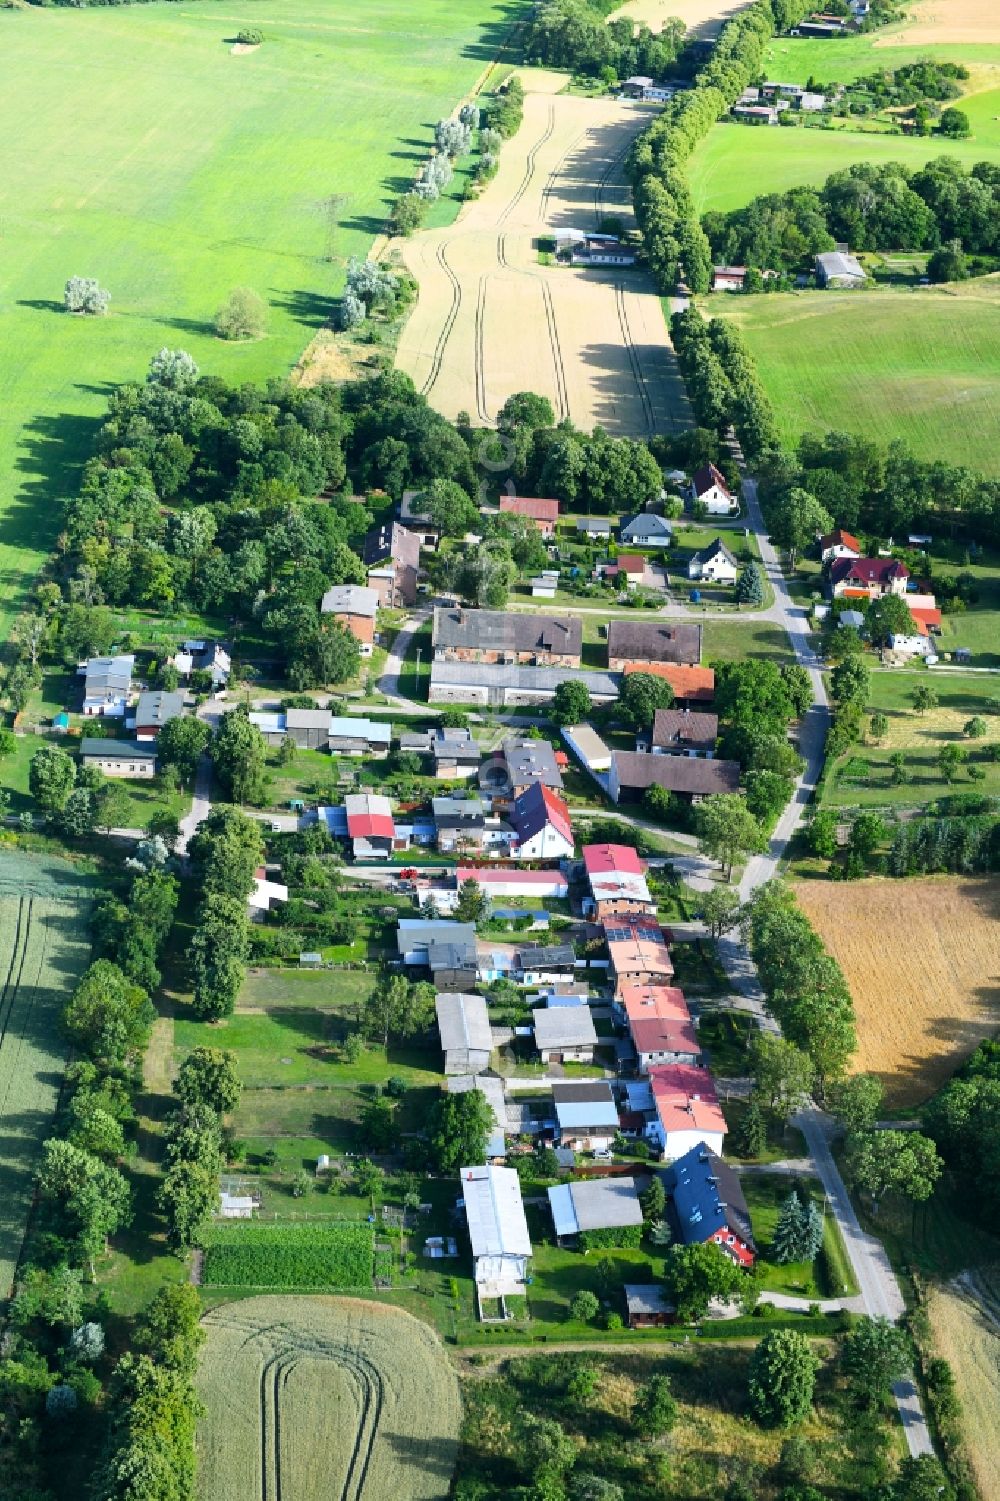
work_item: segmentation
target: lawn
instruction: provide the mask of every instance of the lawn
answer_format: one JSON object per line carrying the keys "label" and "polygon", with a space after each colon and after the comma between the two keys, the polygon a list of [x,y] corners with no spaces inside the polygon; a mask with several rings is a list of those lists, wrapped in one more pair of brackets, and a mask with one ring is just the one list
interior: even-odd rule
{"label": "lawn", "polygon": [[[728,300],[724,312],[740,325],[756,358],[763,382],[774,407],[783,439],[792,445],[804,431],[851,430],[883,445],[900,438],[922,459],[940,459],[993,473],[1000,462],[1000,277],[993,276],[958,286],[915,289],[889,288],[858,292],[800,292]],[[873,399],[859,400],[859,371]]]}
{"label": "lawn", "polygon": [[[821,799],[824,805],[842,807],[865,805],[885,806],[923,804],[956,791],[1000,793],[1000,763],[984,759],[984,747],[1000,740],[1000,721],[986,709],[986,701],[995,694],[996,680],[990,675],[896,669],[885,669],[872,672],[868,715],[883,711],[887,717],[889,729],[883,740],[853,747],[834,761],[823,782]],[[946,782],[936,762],[942,747],[958,743],[968,752],[969,760],[985,772],[983,779],[974,782],[962,768],[952,784]],[[918,714],[912,706],[911,696],[917,686],[930,686],[938,695],[938,706]],[[970,741],[963,734],[963,726],[973,717],[985,717],[989,730],[984,740]],[[894,784],[889,758],[897,750],[905,755],[905,782]]]}
{"label": "lawn", "polygon": [[765,50],[764,70],[767,78],[804,84],[812,77],[820,84],[835,82],[845,83],[882,68],[893,69],[932,57],[937,61],[962,63],[973,68],[1000,67],[1000,46],[993,44],[970,45],[942,44],[914,46],[907,43],[906,32],[881,28],[876,31],[829,41],[821,38],[776,37]]}
{"label": "lawn", "polygon": [[723,621],[706,619],[704,623],[702,661],[710,665],[714,660],[728,661],[754,657],[770,658],[779,661],[792,661],[792,654],[787,635],[780,626],[763,622],[756,622],[749,615],[740,621]]}
{"label": "lawn", "polygon": [[837,129],[802,127],[791,129],[748,126],[730,122],[714,126],[692,154],[689,176],[696,209],[701,214],[740,208],[756,196],[782,192],[795,186],[821,186],[829,174],[858,162],[899,162],[914,170],[932,158],[947,155],[958,159],[967,167],[994,156],[1000,143],[1000,126],[994,120],[1000,113],[1000,91],[993,89],[959,102],[969,115],[973,133],[967,140],[949,140],[939,136],[918,137]]}
{"label": "lawn", "polygon": [[[232,32],[248,18],[205,5],[74,9],[26,7],[0,11],[5,86],[0,97],[0,179],[3,183],[3,263],[0,326],[5,347],[18,353],[0,371],[0,608],[12,612],[59,531],[59,501],[71,490],[112,384],[142,378],[152,353],[165,344],[184,345],[208,373],[243,382],[287,373],[330,312],[349,255],[365,255],[394,195],[405,188],[430,145],[435,119],[451,112],[494,56],[517,8],[510,0],[371,0],[362,13],[346,0],[272,0],[260,14],[266,44],[250,55],[232,55]],[[227,346],[215,338],[211,320],[231,288],[250,285],[271,304],[267,337],[254,343]],[[112,292],[110,315],[101,320],[73,319],[60,308],[64,283],[73,274],[97,277]]]}
{"label": "lawn", "polygon": [[761,1173],[745,1173],[741,1180],[751,1217],[755,1240],[762,1258],[763,1289],[793,1296],[815,1299],[855,1294],[857,1290],[835,1218],[827,1209],[824,1192],[818,1180],[810,1178],[801,1180],[808,1188],[810,1196],[824,1214],[824,1244],[828,1255],[811,1263],[797,1262],[780,1265],[767,1260],[782,1208],[793,1186],[793,1180],[785,1175]]}

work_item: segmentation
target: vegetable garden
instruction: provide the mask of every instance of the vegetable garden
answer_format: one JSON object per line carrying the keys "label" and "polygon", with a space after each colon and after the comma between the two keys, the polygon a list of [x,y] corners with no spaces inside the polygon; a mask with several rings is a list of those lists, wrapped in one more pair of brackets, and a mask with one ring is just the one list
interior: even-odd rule
{"label": "vegetable garden", "polygon": [[374,1255],[374,1231],[369,1224],[315,1222],[291,1223],[237,1222],[213,1225],[206,1240],[203,1281],[207,1284],[235,1287],[366,1289],[371,1287]]}

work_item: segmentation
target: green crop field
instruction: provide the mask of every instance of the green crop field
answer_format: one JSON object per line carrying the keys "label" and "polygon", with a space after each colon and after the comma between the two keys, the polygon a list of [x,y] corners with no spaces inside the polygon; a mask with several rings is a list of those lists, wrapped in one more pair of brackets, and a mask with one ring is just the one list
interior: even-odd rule
{"label": "green crop field", "polygon": [[256,1221],[214,1224],[205,1237],[204,1284],[229,1287],[284,1288],[369,1289],[373,1277],[374,1231],[368,1223],[296,1223],[277,1224]]}
{"label": "green crop field", "polygon": [[59,1028],[60,1009],[74,980],[81,973],[89,957],[86,923],[87,892],[83,881],[68,864],[5,853],[0,853],[0,1302],[8,1297],[21,1248],[32,1197],[34,1171],[55,1110],[68,1050]]}
{"label": "green crop field", "polygon": [[818,291],[729,300],[724,310],[746,333],[785,440],[793,442],[805,431],[848,430],[882,443],[903,438],[918,456],[995,472],[1000,461],[1000,276],[946,288],[890,289],[839,293]]}
{"label": "green crop field", "polygon": [[769,79],[805,84],[811,76],[820,84],[832,82],[847,83],[858,77],[884,68],[893,69],[932,57],[938,61],[964,64],[977,73],[987,68],[1000,67],[1000,46],[993,44],[940,44],[915,46],[907,43],[905,28],[898,31],[881,30],[838,39],[832,43],[826,39],[777,37],[766,50],[764,68]]}
{"label": "green crop field", "polygon": [[461,1417],[457,1377],[431,1328],[398,1309],[349,1298],[258,1297],[216,1308],[203,1320],[208,1338],[199,1365],[198,1391],[205,1410],[198,1434],[199,1494],[205,1501],[263,1501],[284,1494],[298,1501],[384,1501],[445,1501],[454,1467]]}
{"label": "green crop field", "polygon": [[[433,123],[468,93],[495,54],[518,7],[508,0],[370,0],[361,8],[347,0],[272,0],[241,15],[208,4],[0,10],[4,84],[0,94],[0,338],[11,356],[0,373],[0,612],[13,610],[59,529],[58,501],[70,488],[112,384],[142,377],[153,352],[164,344],[187,347],[205,371],[239,381],[287,373],[330,310],[348,254],[364,255],[382,225],[389,200],[407,185],[432,139]],[[212,332],[212,317],[234,285],[254,287],[270,304],[268,336],[255,344],[225,345]],[[77,319],[61,311],[62,288],[70,275],[96,276],[112,293],[110,314],[104,319]],[[232,55],[233,32],[249,20],[262,26],[266,40],[252,55]]]}

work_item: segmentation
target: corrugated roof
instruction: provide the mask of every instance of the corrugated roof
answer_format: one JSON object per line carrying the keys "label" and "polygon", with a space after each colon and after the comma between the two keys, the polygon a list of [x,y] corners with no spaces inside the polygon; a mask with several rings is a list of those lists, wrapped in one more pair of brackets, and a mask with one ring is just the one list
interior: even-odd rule
{"label": "corrugated roof", "polygon": [[726,1133],[726,1123],[716,1096],[714,1081],[709,1071],[690,1064],[673,1064],[651,1067],[649,1073],[656,1110],[665,1133],[682,1130],[698,1130],[711,1134]]}
{"label": "corrugated roof", "polygon": [[391,724],[353,716],[335,716],[329,718],[329,737],[334,740],[361,739],[373,745],[389,745],[391,741]]}
{"label": "corrugated roof", "polygon": [[518,1177],[514,1170],[506,1167],[476,1166],[462,1168],[460,1178],[473,1255],[477,1258],[485,1256],[531,1256],[531,1246]]}
{"label": "corrugated roof", "polygon": [[520,666],[511,664],[437,661],[432,664],[431,683],[449,687],[491,687],[553,693],[561,681],[581,682],[592,695],[607,699],[616,698],[618,690],[618,675],[606,672],[596,672],[552,666]]}
{"label": "corrugated roof", "polygon": [[435,1005],[442,1048],[447,1051],[464,1049],[491,1052],[493,1044],[486,1000],[480,995],[442,993],[436,996]]}
{"label": "corrugated roof", "polygon": [[184,706],[184,694],[178,691],[148,690],[140,693],[136,707],[136,726],[141,727],[160,727],[183,714]]}
{"label": "corrugated roof", "polygon": [[564,1008],[539,1008],[532,1011],[536,1045],[539,1051],[564,1047],[596,1045],[597,1036],[589,1006]]}
{"label": "corrugated roof", "polygon": [[378,606],[378,592],[368,587],[351,584],[332,586],[322,597],[320,608],[322,613],[355,615],[367,618],[375,619]]}
{"label": "corrugated roof", "polygon": [[434,648],[547,653],[557,655],[579,656],[582,648],[582,623],[579,617],[557,617],[525,612],[499,611],[437,606],[434,611],[432,644]]}
{"label": "corrugated roof", "polygon": [[352,839],[367,838],[394,838],[395,831],[389,799],[379,794],[350,794],[344,800],[349,835]]}
{"label": "corrugated roof", "polygon": [[564,1236],[592,1230],[615,1228],[641,1224],[643,1218],[634,1179],[629,1177],[578,1180],[548,1190],[557,1235]]}

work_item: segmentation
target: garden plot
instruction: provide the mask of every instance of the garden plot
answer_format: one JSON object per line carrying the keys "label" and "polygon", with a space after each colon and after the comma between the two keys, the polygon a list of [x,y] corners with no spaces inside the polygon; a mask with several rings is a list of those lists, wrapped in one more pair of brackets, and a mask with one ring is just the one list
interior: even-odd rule
{"label": "garden plot", "polygon": [[457,1380],[432,1330],[400,1310],[370,1302],[329,1298],[261,1297],[221,1307],[205,1316],[206,1340],[197,1386],[206,1411],[199,1432],[199,1493],[207,1501],[275,1501],[283,1495],[296,1501],[432,1501],[448,1496],[462,1415]]}

